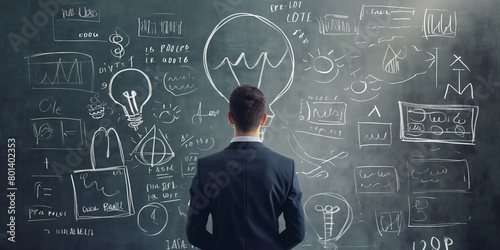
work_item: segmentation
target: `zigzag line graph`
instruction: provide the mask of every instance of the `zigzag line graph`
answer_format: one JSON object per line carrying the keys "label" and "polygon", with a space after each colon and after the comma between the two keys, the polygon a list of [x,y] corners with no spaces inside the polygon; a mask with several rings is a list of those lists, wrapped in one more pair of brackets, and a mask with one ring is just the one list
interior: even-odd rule
{"label": "zigzag line graph", "polygon": [[83,53],[75,52],[52,52],[50,53],[42,53],[33,55],[26,58],[28,62],[28,72],[32,89],[57,89],[76,90],[89,92],[93,92],[93,85],[95,77],[94,63],[91,56]]}
{"label": "zigzag line graph", "polygon": [[234,63],[227,57],[224,57],[220,64],[212,69],[215,70],[219,69],[225,65],[228,66],[235,80],[237,81],[238,85],[241,85],[239,78],[235,72],[233,67],[238,66],[243,62],[246,68],[252,70],[256,68],[256,67],[260,65],[260,70],[259,79],[257,85],[258,88],[260,88],[264,71],[267,65],[272,68],[276,68],[280,66],[287,56],[289,51],[286,51],[281,58],[275,65],[271,63],[268,58],[268,52],[262,52],[254,64],[250,66],[247,60],[246,56],[244,52],[242,52]]}

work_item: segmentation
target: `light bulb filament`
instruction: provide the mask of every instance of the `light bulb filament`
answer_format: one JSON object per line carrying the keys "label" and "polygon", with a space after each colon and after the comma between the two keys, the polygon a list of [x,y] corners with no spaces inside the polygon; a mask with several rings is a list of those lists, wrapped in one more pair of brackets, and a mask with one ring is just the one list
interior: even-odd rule
{"label": "light bulb filament", "polygon": [[130,95],[128,91],[123,92],[123,94],[127,99],[131,111],[131,115],[135,115],[139,113],[139,109],[137,105],[136,99],[134,98],[138,95],[137,94],[134,90],[132,90]]}
{"label": "light bulb filament", "polygon": [[315,205],[315,210],[323,213],[324,225],[324,236],[325,234],[324,242],[325,246],[328,240],[329,237],[333,236],[334,217],[334,214],[340,211],[340,208],[337,206],[326,205],[326,206],[319,205]]}

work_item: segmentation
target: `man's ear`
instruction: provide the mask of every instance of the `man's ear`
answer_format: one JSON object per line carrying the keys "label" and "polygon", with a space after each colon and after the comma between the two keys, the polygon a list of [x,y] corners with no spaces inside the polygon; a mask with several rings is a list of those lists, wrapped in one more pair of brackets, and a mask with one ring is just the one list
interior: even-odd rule
{"label": "man's ear", "polygon": [[228,117],[229,123],[233,125],[234,125],[234,122],[230,112],[229,111],[227,115]]}
{"label": "man's ear", "polygon": [[267,115],[265,112],[262,118],[262,120],[260,126],[264,126],[265,123],[267,119]]}

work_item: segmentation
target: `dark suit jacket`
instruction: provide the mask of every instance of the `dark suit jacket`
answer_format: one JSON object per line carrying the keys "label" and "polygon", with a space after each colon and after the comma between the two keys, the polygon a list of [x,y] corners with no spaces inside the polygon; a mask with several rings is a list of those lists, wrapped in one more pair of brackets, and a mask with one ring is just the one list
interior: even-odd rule
{"label": "dark suit jacket", "polygon": [[[272,151],[259,142],[234,142],[222,151],[198,160],[197,171],[190,190],[191,198],[186,230],[188,239],[192,244],[202,249],[223,249],[236,250],[243,249],[248,250],[252,249],[265,250],[291,249],[303,240],[305,233],[303,207],[301,201],[301,193],[295,170],[294,161]],[[213,235],[205,229],[209,214],[212,214],[213,228]],[[280,234],[278,218],[282,213],[286,228]]]}

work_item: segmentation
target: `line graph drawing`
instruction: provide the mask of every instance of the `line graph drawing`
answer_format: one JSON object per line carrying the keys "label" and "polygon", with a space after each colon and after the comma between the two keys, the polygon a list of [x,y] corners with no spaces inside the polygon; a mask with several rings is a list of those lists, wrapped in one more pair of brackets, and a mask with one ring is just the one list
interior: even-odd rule
{"label": "line graph drawing", "polygon": [[275,69],[281,65],[283,61],[287,58],[287,53],[283,54],[281,58],[276,64],[272,64],[268,57],[268,52],[262,52],[253,65],[249,65],[245,52],[242,52],[238,58],[233,62],[227,57],[224,58],[220,64],[213,68],[213,70],[217,70],[224,66],[227,66],[232,74],[238,85],[247,84],[250,83],[240,81],[239,76],[235,72],[235,66],[239,66],[242,62],[247,69],[251,70],[256,69],[260,72],[258,79],[256,86],[260,88],[262,81],[263,74],[266,66],[272,67],[271,68]]}
{"label": "line graph drawing", "polygon": [[455,38],[456,36],[458,24],[457,23],[457,16],[456,11],[452,11],[440,9],[426,9],[424,14],[423,23],[423,37],[429,40],[429,37],[442,37]]}
{"label": "line graph drawing", "polygon": [[[81,66],[81,62],[80,64],[76,58],[73,62],[64,62],[72,65],[67,76],[63,66],[62,65],[63,63],[61,57],[56,64],[56,72],[52,80],[46,71],[42,79],[34,83],[36,84],[49,84],[53,85],[62,82],[66,82],[69,84],[73,84],[80,85],[84,83],[83,80]],[[63,75],[60,79],[60,72]]]}
{"label": "line graph drawing", "polygon": [[93,92],[94,79],[95,79],[94,63],[92,57],[87,54],[76,52],[52,52],[50,53],[45,53],[35,54],[26,58],[27,60],[30,85],[32,89],[55,89],[76,90],[88,92]]}

